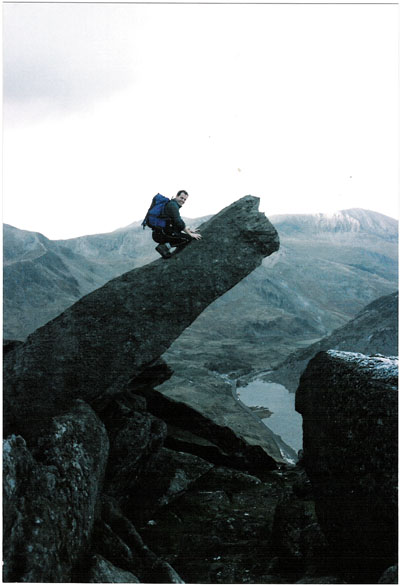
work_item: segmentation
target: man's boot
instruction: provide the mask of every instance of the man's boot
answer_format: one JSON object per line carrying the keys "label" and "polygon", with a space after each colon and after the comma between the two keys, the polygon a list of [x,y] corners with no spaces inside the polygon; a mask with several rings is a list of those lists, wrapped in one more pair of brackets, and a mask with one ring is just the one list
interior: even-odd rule
{"label": "man's boot", "polygon": [[169,258],[172,256],[171,253],[168,248],[165,244],[159,244],[155,249],[164,259],[168,259]]}

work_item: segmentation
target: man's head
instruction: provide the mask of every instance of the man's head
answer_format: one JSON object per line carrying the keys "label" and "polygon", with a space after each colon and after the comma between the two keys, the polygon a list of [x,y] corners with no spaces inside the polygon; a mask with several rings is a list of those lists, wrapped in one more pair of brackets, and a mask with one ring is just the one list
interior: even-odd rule
{"label": "man's head", "polygon": [[177,200],[178,205],[182,206],[184,204],[188,197],[188,193],[184,190],[180,190],[175,197],[176,202]]}

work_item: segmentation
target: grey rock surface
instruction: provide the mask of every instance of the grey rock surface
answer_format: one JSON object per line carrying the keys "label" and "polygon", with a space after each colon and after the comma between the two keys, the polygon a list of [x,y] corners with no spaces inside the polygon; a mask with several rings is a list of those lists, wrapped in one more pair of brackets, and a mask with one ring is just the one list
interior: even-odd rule
{"label": "grey rock surface", "polygon": [[296,410],[303,415],[304,449],[304,464],[313,487],[318,518],[331,548],[331,555],[336,556],[353,581],[377,580],[384,570],[397,561],[397,478],[398,434],[397,359],[380,356],[367,356],[360,354],[332,350],[319,353],[309,364],[302,376],[296,395]]}
{"label": "grey rock surface", "polygon": [[32,416],[46,418],[67,409],[72,399],[81,398],[90,402],[106,392],[111,393],[119,390],[148,363],[158,357],[209,304],[228,290],[259,265],[264,257],[279,249],[279,239],[276,230],[264,215],[258,211],[259,198],[246,196],[220,212],[201,227],[202,241],[193,241],[190,245],[167,261],[161,259],[118,277],[80,300],[58,317],[32,334],[25,343],[6,355],[4,373],[4,392],[6,424],[12,429],[29,433]]}
{"label": "grey rock surface", "polygon": [[130,572],[117,567],[100,555],[95,555],[92,559],[92,566],[89,575],[89,583],[140,583],[140,580]]}
{"label": "grey rock surface", "polygon": [[124,392],[110,401],[100,410],[100,415],[105,423],[110,439],[110,452],[107,471],[107,479],[104,490],[109,494],[120,498],[128,498],[139,477],[153,456],[162,448],[167,432],[167,427],[164,421],[153,416],[147,412],[144,399],[131,394],[128,392]]}
{"label": "grey rock surface", "polygon": [[[296,476],[292,471],[265,472],[263,479],[245,473],[216,465],[199,478],[181,495],[156,511],[148,522],[137,527],[152,550],[170,562],[187,583],[215,583],[219,584],[236,583],[292,583],[303,576],[302,568],[290,568],[278,559],[275,536],[279,521],[274,512],[284,493],[290,490]],[[292,521],[293,533],[299,520],[298,533],[307,522],[307,515],[299,516]],[[304,510],[314,506],[308,496],[302,499]],[[265,577],[268,570],[273,579]]]}
{"label": "grey rock surface", "polygon": [[[114,565],[137,576],[141,583],[183,583],[182,579],[170,564],[156,555],[145,543],[133,524],[123,513],[115,499],[102,495],[101,518],[97,521],[94,532],[93,549],[96,555],[100,554]],[[86,582],[85,573],[81,581]]]}
{"label": "grey rock surface", "polygon": [[154,513],[186,492],[195,482],[212,468],[212,464],[196,456],[163,448],[152,460],[144,473],[129,494],[129,503],[127,507],[131,512],[131,518],[138,523],[149,521]]}
{"label": "grey rock surface", "polygon": [[96,508],[100,493],[108,455],[108,438],[103,425],[89,406],[80,401],[67,414],[54,418],[49,425],[48,429],[41,437],[37,447],[31,452],[21,436],[11,436],[4,441],[3,472],[4,548],[4,581],[9,582],[73,582],[73,570],[90,546]]}

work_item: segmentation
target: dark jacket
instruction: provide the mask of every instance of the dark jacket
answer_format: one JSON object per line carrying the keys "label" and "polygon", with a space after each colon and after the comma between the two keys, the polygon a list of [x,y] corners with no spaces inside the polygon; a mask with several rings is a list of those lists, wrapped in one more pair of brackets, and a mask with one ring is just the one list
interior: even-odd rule
{"label": "dark jacket", "polygon": [[166,204],[164,211],[165,215],[166,215],[170,218],[170,222],[168,222],[167,231],[182,231],[186,226],[183,220],[180,215],[180,205],[174,200],[172,200]]}

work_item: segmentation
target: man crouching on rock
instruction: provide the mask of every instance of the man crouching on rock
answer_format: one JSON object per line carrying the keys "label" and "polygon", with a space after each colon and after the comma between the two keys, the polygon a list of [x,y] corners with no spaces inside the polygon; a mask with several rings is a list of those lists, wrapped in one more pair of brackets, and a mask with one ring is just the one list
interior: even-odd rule
{"label": "man crouching on rock", "polygon": [[167,224],[165,228],[153,228],[152,239],[159,244],[156,249],[163,258],[169,258],[171,255],[171,248],[176,247],[175,253],[188,244],[192,239],[199,240],[201,236],[196,229],[191,230],[184,222],[180,215],[180,209],[186,201],[188,197],[188,193],[181,189],[174,198],[166,204],[164,211],[164,215],[167,219]]}

